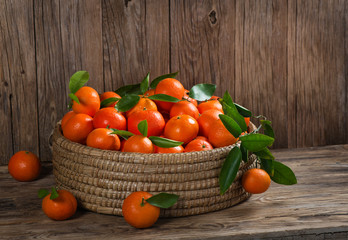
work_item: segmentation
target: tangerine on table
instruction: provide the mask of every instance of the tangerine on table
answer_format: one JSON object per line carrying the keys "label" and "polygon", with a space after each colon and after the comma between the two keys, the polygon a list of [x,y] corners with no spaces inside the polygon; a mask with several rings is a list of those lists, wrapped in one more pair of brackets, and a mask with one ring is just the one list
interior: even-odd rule
{"label": "tangerine on table", "polygon": [[180,115],[186,114],[191,116],[196,119],[198,119],[199,115],[199,112],[196,106],[192,103],[185,100],[176,103],[173,105],[170,111],[170,118]]}
{"label": "tangerine on table", "polygon": [[191,141],[186,145],[186,146],[184,151],[186,152],[201,151],[205,151],[213,149],[213,147],[208,141],[201,139],[195,139]]}
{"label": "tangerine on table", "polygon": [[87,86],[85,86],[81,88],[74,94],[78,97],[80,103],[78,104],[77,102],[73,101],[73,103],[72,108],[75,113],[83,113],[93,117],[96,112],[100,109],[100,98],[98,92],[92,88]]}
{"label": "tangerine on table", "polygon": [[109,128],[114,128],[120,130],[126,130],[127,126],[126,118],[114,108],[112,107],[107,107],[99,110],[95,115],[93,119],[93,124],[94,128],[105,128],[109,125]]}
{"label": "tangerine on table", "polygon": [[[116,93],[112,91],[107,91],[109,92],[104,92],[104,93],[100,95],[100,102],[101,102],[106,99],[111,98],[119,98],[120,100],[121,96]],[[106,107],[115,107],[115,105],[116,105],[118,101],[117,101],[113,103],[109,103]]]}
{"label": "tangerine on table", "polygon": [[161,135],[165,126],[165,121],[161,113],[157,111],[153,110],[144,110],[140,111],[137,111],[130,115],[127,122],[128,130],[129,131],[133,133],[138,135],[141,134],[138,129],[138,125],[141,121],[146,120],[147,120],[148,126],[148,132],[147,136],[157,136]]}
{"label": "tangerine on table", "polygon": [[86,141],[86,145],[92,147],[107,150],[119,150],[120,148],[120,141],[119,137],[115,134],[111,134],[112,130],[104,128],[99,128],[95,129],[90,133],[89,134]]}
{"label": "tangerine on table", "polygon": [[94,129],[93,126],[93,118],[86,114],[80,113],[79,113],[70,118],[66,123],[63,130],[63,135],[68,139],[74,142],[84,144],[89,133]]}
{"label": "tangerine on table", "polygon": [[[159,82],[155,89],[155,94],[165,94],[177,98],[181,100],[184,95],[185,91],[185,89],[181,83],[177,80],[172,78],[168,78]],[[169,112],[174,103],[171,102],[157,101],[156,102],[160,109]]]}
{"label": "tangerine on table", "polygon": [[45,214],[50,218],[56,220],[64,220],[69,218],[75,214],[77,207],[77,202],[75,197],[69,192],[65,190],[58,190],[59,197],[55,199],[50,199],[51,194],[48,194],[42,201],[42,208]]}
{"label": "tangerine on table", "polygon": [[126,140],[123,146],[122,152],[129,152],[148,153],[152,153],[154,152],[154,148],[153,144],[150,139],[141,135],[134,135],[132,136]]}
{"label": "tangerine on table", "polygon": [[134,227],[139,228],[147,228],[152,226],[157,220],[159,216],[160,212],[160,208],[152,205],[144,201],[153,195],[147,192],[139,191],[138,192],[134,192],[129,195],[124,201],[122,207],[122,212],[123,216],[127,223]]}
{"label": "tangerine on table", "polygon": [[164,136],[167,138],[183,142],[185,144],[189,142],[194,139],[197,135],[199,130],[199,127],[197,121],[192,117],[188,115],[180,115],[170,119],[167,123],[164,130]]}
{"label": "tangerine on table", "polygon": [[217,100],[206,100],[208,101],[201,102],[197,107],[200,113],[201,114],[208,110],[213,109],[215,109],[223,113],[223,109],[221,103]]}
{"label": "tangerine on table", "polygon": [[18,181],[30,181],[34,180],[39,176],[41,168],[41,164],[40,161],[36,155],[28,151],[19,151],[13,155],[9,161],[8,166],[8,170],[11,176]]}
{"label": "tangerine on table", "polygon": [[223,113],[218,110],[214,109],[210,109],[202,113],[197,120],[197,121],[199,125],[199,133],[204,136],[207,137],[208,137],[209,132],[212,128],[212,124],[216,121],[220,119],[219,116],[219,115]]}
{"label": "tangerine on table", "polygon": [[237,139],[227,130],[223,124],[220,119],[214,122],[211,127],[212,129],[213,130],[209,131],[208,138],[209,142],[215,147],[217,148],[226,146],[231,145],[237,142]]}
{"label": "tangerine on table", "polygon": [[128,111],[126,113],[127,118],[132,114],[138,111],[153,110],[157,111],[157,106],[154,101],[150,100],[152,99],[144,98],[140,98],[139,102],[131,109]]}
{"label": "tangerine on table", "polygon": [[190,102],[192,103],[197,107],[198,104],[196,99],[194,99],[190,97],[189,96],[189,90],[185,89],[185,90],[184,94],[183,99],[185,99]]}
{"label": "tangerine on table", "polygon": [[271,182],[270,176],[268,174],[265,170],[261,169],[253,168],[255,169],[250,169],[246,172],[243,174],[242,181],[242,185],[245,190],[246,191],[253,194],[257,194],[265,192],[269,187]]}
{"label": "tangerine on table", "polygon": [[61,128],[63,129],[66,123],[72,116],[76,115],[76,113],[74,111],[70,111],[64,115],[61,121]]}

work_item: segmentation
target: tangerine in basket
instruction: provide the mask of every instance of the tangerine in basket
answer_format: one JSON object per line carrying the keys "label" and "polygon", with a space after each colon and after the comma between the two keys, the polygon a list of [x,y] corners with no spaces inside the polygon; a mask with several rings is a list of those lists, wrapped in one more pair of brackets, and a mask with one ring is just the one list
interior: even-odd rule
{"label": "tangerine in basket", "polygon": [[266,171],[262,169],[254,168],[255,169],[250,169],[246,172],[243,174],[242,181],[242,185],[245,190],[246,191],[253,194],[257,194],[265,192],[269,187],[271,182],[271,181],[270,177]]}
{"label": "tangerine in basket", "polygon": [[72,116],[76,115],[77,114],[73,111],[70,111],[64,115],[61,121],[61,125],[62,129],[63,129],[66,123]]}
{"label": "tangerine in basket", "polygon": [[59,190],[57,191],[59,195],[58,197],[54,199],[50,199],[52,193],[49,194],[43,198],[42,203],[42,208],[45,214],[50,218],[56,220],[63,220],[67,219],[71,217],[75,214],[77,207],[77,201],[75,197],[68,191],[64,190]]}
{"label": "tangerine in basket", "polygon": [[150,100],[152,99],[144,98],[140,98],[139,102],[131,109],[128,111],[126,113],[127,118],[132,114],[138,111],[150,110],[154,110],[157,111],[157,106],[154,101]]}
{"label": "tangerine in basket", "polygon": [[119,137],[115,134],[111,134],[113,131],[109,129],[105,128],[99,128],[95,129],[90,133],[89,134],[86,141],[86,145],[92,147],[107,150],[119,150],[121,145]]}
{"label": "tangerine in basket", "polygon": [[190,102],[192,103],[197,107],[198,104],[196,99],[194,99],[190,97],[189,96],[189,90],[185,89],[185,90],[184,94],[183,99],[185,99]]}
{"label": "tangerine in basket", "polygon": [[150,139],[141,135],[136,135],[132,136],[125,141],[122,150],[122,152],[129,152],[148,153],[153,153],[154,151],[154,146]]}
{"label": "tangerine in basket", "polygon": [[196,106],[192,103],[188,101],[184,100],[185,101],[180,101],[174,104],[171,109],[170,112],[170,118],[180,115],[186,114],[189,115],[197,120],[199,116],[199,112]]}
{"label": "tangerine in basket", "polygon": [[185,144],[197,137],[199,129],[199,126],[196,120],[192,117],[184,114],[185,115],[181,115],[171,118],[167,123],[164,130],[164,136],[167,138],[178,141],[183,142]]}
{"label": "tangerine in basket", "polygon": [[100,98],[98,92],[94,89],[90,87],[86,86],[84,86],[79,89],[75,94],[79,100],[79,104],[75,101],[73,101],[73,103],[72,108],[75,113],[83,113],[93,117],[95,114],[100,108]]}
{"label": "tangerine in basket", "polygon": [[249,126],[250,122],[250,117],[244,117],[245,122],[247,127]]}
{"label": "tangerine in basket", "polygon": [[18,181],[23,181],[25,182],[34,180],[38,177],[40,173],[41,165],[40,161],[36,155],[31,152],[27,151],[19,151],[13,155],[9,161],[8,166],[8,170],[11,176]]}
{"label": "tangerine in basket", "polygon": [[93,124],[94,128],[106,128],[107,126],[110,128],[114,128],[120,130],[126,130],[127,126],[126,118],[119,112],[114,108],[112,107],[107,107],[99,110],[95,115],[93,119]]}
{"label": "tangerine in basket", "polygon": [[168,148],[164,148],[156,146],[154,146],[154,152],[157,153],[180,153],[184,152],[184,150],[183,146],[179,145],[181,146],[179,146]]}
{"label": "tangerine in basket", "polygon": [[[109,92],[104,92],[104,93],[100,95],[100,102],[101,102],[106,99],[111,98],[119,98],[120,100],[121,96],[116,93],[112,91],[107,91]],[[109,103],[106,107],[115,107],[115,105],[116,105],[118,101],[117,101],[113,103]]]}
{"label": "tangerine in basket", "polygon": [[71,117],[66,123],[63,130],[63,135],[68,139],[74,142],[84,144],[89,133],[94,129],[93,126],[93,118],[86,114],[80,113]]}
{"label": "tangerine in basket", "polygon": [[199,125],[199,133],[204,136],[207,137],[208,137],[209,132],[212,128],[212,124],[216,121],[220,119],[219,116],[219,115],[223,113],[218,110],[214,109],[210,109],[202,113],[197,120],[197,121]]}
{"label": "tangerine in basket", "polygon": [[141,121],[146,120],[147,120],[148,126],[148,132],[147,136],[157,136],[161,135],[165,126],[165,121],[161,113],[157,111],[153,110],[140,110],[142,111],[137,111],[130,115],[128,119],[127,126],[128,124],[128,131],[138,135],[141,134],[138,129],[138,125]]}
{"label": "tangerine in basket", "polygon": [[211,126],[211,131],[209,131],[208,138],[209,142],[216,148],[222,147],[226,146],[231,145],[237,142],[237,140],[225,127],[220,119],[217,119]]}
{"label": "tangerine in basket", "polygon": [[221,103],[217,100],[210,100],[202,102],[197,106],[197,107],[200,113],[201,114],[208,110],[213,109],[215,109],[221,112],[222,113],[223,113],[223,109]]}
{"label": "tangerine in basket", "polygon": [[196,138],[188,143],[185,148],[185,152],[201,151],[205,151],[213,149],[213,146],[207,141],[202,139],[198,139]]}
{"label": "tangerine in basket", "polygon": [[137,191],[139,192],[134,192],[129,195],[124,201],[122,207],[122,212],[123,216],[127,223],[136,228],[147,228],[152,226],[156,222],[159,217],[160,213],[160,208],[152,205],[144,201],[152,196],[152,194],[142,191]]}
{"label": "tangerine in basket", "polygon": [[[155,89],[155,94],[165,94],[180,99],[184,96],[185,90],[185,89],[181,83],[177,80],[172,78],[167,78],[159,82]],[[159,108],[162,110],[169,112],[174,103],[170,102],[158,101],[156,101]]]}

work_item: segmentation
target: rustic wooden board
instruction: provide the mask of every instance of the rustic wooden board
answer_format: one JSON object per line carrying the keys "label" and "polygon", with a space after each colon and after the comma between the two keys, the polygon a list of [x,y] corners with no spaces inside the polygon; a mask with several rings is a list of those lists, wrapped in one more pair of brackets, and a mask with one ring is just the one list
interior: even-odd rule
{"label": "rustic wooden board", "polygon": [[178,218],[160,219],[151,229],[139,230],[130,227],[121,217],[98,214],[79,209],[77,213],[72,219],[60,222],[48,219],[41,210],[40,201],[36,196],[38,189],[51,187],[54,183],[51,166],[47,164],[44,173],[40,179],[33,182],[25,183],[17,182],[10,177],[5,166],[0,167],[0,230],[2,239],[34,239],[39,238],[62,239],[103,239],[205,239],[328,239],[348,239],[348,194],[346,190],[348,186],[348,145],[338,145],[336,146],[290,150],[281,150],[273,151],[278,161],[285,163],[293,169],[298,179],[298,184],[291,186],[282,186],[273,183],[268,191],[259,195],[253,195],[248,201],[228,209],[196,216]]}
{"label": "rustic wooden board", "polygon": [[40,148],[40,158],[47,160],[51,160],[51,152],[49,146],[49,139],[53,129],[56,124],[68,110],[67,106],[69,101],[68,96],[69,91],[68,86],[69,80],[72,74],[79,70],[87,70],[90,74],[90,81],[87,85],[91,86],[100,92],[104,91],[102,52],[101,13],[101,5],[99,0],[80,1],[75,1],[57,0],[55,1],[35,1],[34,5],[35,13],[36,44],[37,62],[37,68],[39,120]]}
{"label": "rustic wooden board", "polygon": [[37,96],[37,90],[35,56],[35,44],[33,10],[33,1],[21,0],[13,1],[0,1],[0,50],[1,54],[0,61],[1,65],[0,70],[0,130],[1,134],[0,153],[1,163],[6,164],[13,153],[23,149],[37,153],[39,152],[38,121]]}

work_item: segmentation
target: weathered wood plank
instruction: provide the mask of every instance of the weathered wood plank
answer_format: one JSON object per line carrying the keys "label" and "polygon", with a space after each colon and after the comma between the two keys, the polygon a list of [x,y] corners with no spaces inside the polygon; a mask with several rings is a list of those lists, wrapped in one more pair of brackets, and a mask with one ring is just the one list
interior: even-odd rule
{"label": "weathered wood plank", "polygon": [[0,147],[0,159],[2,164],[6,164],[13,153],[22,150],[27,150],[38,154],[39,150],[37,98],[37,88],[35,64],[35,47],[34,30],[33,7],[33,1],[26,1],[17,0],[13,1],[0,1],[0,43],[1,60],[0,75],[0,99],[1,103],[0,112],[0,131],[2,135]]}
{"label": "weathered wood plank", "polygon": [[287,147],[287,102],[286,98],[287,72],[287,2],[281,0],[270,1],[237,1],[236,48],[236,73],[235,101],[249,108],[256,115],[261,114],[268,117],[272,121],[276,136],[275,148],[283,147]]}
{"label": "weathered wood plank", "polygon": [[231,208],[211,213],[188,217],[160,219],[151,229],[137,230],[126,224],[122,217],[97,214],[79,209],[77,213],[72,219],[65,221],[53,221],[47,218],[41,210],[40,201],[36,196],[37,190],[44,187],[48,188],[55,184],[50,165],[46,165],[44,175],[39,179],[33,182],[26,183],[14,181],[7,172],[7,166],[0,167],[0,205],[0,230],[2,239],[19,239],[24,237],[30,239],[40,238],[65,239],[93,239],[97,238],[112,239],[212,239],[333,239],[345,239],[348,235],[348,205],[347,201],[348,173],[347,169],[348,159],[348,145],[338,145],[336,146],[301,149],[273,151],[276,159],[291,167],[297,176],[298,184],[291,186],[282,186],[273,183],[268,191],[259,195],[253,195],[250,200]]}
{"label": "weathered wood plank", "polygon": [[96,0],[84,1],[57,1],[35,1],[36,45],[37,59],[39,120],[40,146],[40,152],[41,160],[46,161],[50,161],[51,157],[51,152],[49,148],[49,137],[57,121],[68,111],[67,107],[69,100],[67,95],[69,91],[68,86],[70,76],[75,72],[79,70],[87,70],[90,74],[90,81],[88,85],[93,87],[98,91],[104,91],[102,56],[101,12],[101,6],[100,1]]}
{"label": "weathered wood plank", "polygon": [[170,4],[171,10],[171,70],[174,71],[180,70],[180,74],[178,78],[186,88],[191,88],[194,84],[201,83],[213,83],[217,85],[216,95],[222,96],[227,89],[233,97],[234,95],[234,57],[235,47],[234,43],[235,33],[235,1],[176,1],[172,0]]}
{"label": "weathered wood plank", "polygon": [[103,25],[104,63],[104,70],[105,86],[106,90],[115,90],[120,87],[127,84],[138,83],[146,76],[147,72],[151,73],[152,78],[169,72],[169,20],[168,16],[169,10],[169,5],[167,1],[115,1],[103,0]]}
{"label": "weathered wood plank", "polygon": [[297,115],[296,123],[297,127],[296,137],[297,139],[297,146],[301,147],[306,146],[315,146],[329,144],[335,142],[339,143],[346,142],[346,105],[345,101],[346,95],[345,84],[346,86],[345,72],[347,67],[344,61],[344,37],[345,33],[344,14],[344,1],[298,1],[297,6],[295,65],[295,74],[294,78],[296,87],[294,92]]}

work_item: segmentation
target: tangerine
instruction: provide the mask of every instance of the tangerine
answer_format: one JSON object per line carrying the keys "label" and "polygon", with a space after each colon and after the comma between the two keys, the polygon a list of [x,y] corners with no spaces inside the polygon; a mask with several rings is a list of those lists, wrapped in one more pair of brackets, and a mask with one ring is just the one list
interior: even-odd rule
{"label": "tangerine", "polygon": [[64,115],[61,121],[61,128],[63,129],[66,123],[72,116],[76,115],[76,113],[74,111],[70,111]]}
{"label": "tangerine", "polygon": [[221,112],[222,113],[223,113],[223,109],[221,103],[217,100],[210,100],[202,102],[197,106],[197,107],[200,113],[201,114],[208,110],[213,109],[215,109]]}
{"label": "tangerine", "polygon": [[247,127],[249,126],[250,122],[250,117],[244,117],[245,122]]}
{"label": "tangerine", "polygon": [[186,88],[184,94],[183,99],[185,99],[190,102],[192,103],[197,107],[198,104],[196,99],[194,99],[190,97],[189,96],[189,90],[186,90]]}
{"label": "tangerine", "polygon": [[153,144],[150,139],[141,135],[135,135],[133,136],[132,136],[126,140],[123,146],[122,152],[129,152],[148,153],[152,153],[154,152],[154,148]]}
{"label": "tangerine", "polygon": [[68,139],[74,142],[85,144],[86,139],[88,135],[93,129],[93,118],[86,114],[80,113],[71,117],[66,123],[63,130],[63,135]]}
{"label": "tangerine", "polygon": [[25,182],[34,180],[39,176],[41,168],[41,164],[40,161],[36,155],[31,152],[27,151],[20,151],[16,153],[10,158],[8,165],[8,170],[11,176],[18,181],[22,181]]}
{"label": "tangerine", "polygon": [[127,122],[125,117],[114,108],[112,107],[107,107],[99,110],[95,115],[93,119],[93,124],[94,128],[106,128],[107,126],[110,128],[114,128],[120,130],[126,130],[127,126]]}
{"label": "tangerine", "polygon": [[199,112],[197,108],[193,103],[186,101],[181,101],[176,103],[172,106],[172,107],[170,111],[170,118],[180,115],[186,114],[191,116],[196,119],[198,119],[199,115]]}
{"label": "tangerine", "polygon": [[194,139],[197,135],[199,130],[199,127],[197,122],[193,117],[183,114],[185,115],[180,115],[172,118],[168,121],[164,129],[164,136],[167,138],[183,142],[185,144],[189,142]]}
{"label": "tangerine", "polygon": [[157,136],[161,135],[165,126],[165,121],[161,113],[157,111],[153,110],[143,110],[141,111],[137,111],[130,115],[128,119],[127,126],[128,124],[128,131],[129,131],[137,135],[141,134],[138,129],[138,125],[141,121],[146,120],[147,120],[148,126],[148,132],[147,136]]}
{"label": "tangerine", "polygon": [[209,132],[212,128],[212,124],[216,121],[220,119],[219,116],[219,115],[223,113],[218,110],[214,109],[210,109],[202,113],[197,120],[197,121],[199,125],[199,131],[200,135],[202,135],[206,137],[208,137]]}
{"label": "tangerine", "polygon": [[86,145],[92,147],[100,149],[111,150],[119,150],[120,148],[120,141],[119,137],[115,134],[111,134],[112,130],[104,128],[98,128],[96,129],[95,129],[90,133],[89,134],[86,141]]}
{"label": "tangerine", "polygon": [[270,176],[268,174],[265,170],[261,169],[253,168],[244,173],[242,179],[242,185],[245,190],[246,191],[253,194],[257,194],[265,192],[269,187],[271,182]]}
{"label": "tangerine", "polygon": [[145,98],[146,97],[151,96],[155,94],[155,89],[150,89],[148,90],[144,93]]}
{"label": "tangerine", "polygon": [[227,130],[223,124],[220,119],[214,122],[211,127],[211,129],[213,130],[209,131],[208,138],[209,142],[216,148],[222,147],[226,146],[231,145],[237,142],[237,139]]}
{"label": "tangerine", "polygon": [[96,90],[90,87],[86,86],[85,86],[81,88],[75,93],[75,94],[79,100],[79,103],[78,103],[74,101],[73,102],[72,108],[75,113],[83,113],[93,117],[95,114],[100,108],[100,99],[99,95]]}
{"label": "tangerine", "polygon": [[[104,93],[100,95],[100,102],[101,102],[106,99],[113,98],[119,98],[120,100],[121,96],[120,95],[112,91],[107,91],[109,92],[104,92]],[[115,101],[117,102],[107,104],[106,108],[107,107],[115,107],[115,105],[116,105],[118,101]]]}
{"label": "tangerine", "polygon": [[188,143],[185,148],[185,152],[201,151],[205,151],[213,149],[213,146],[207,141],[202,139],[198,139],[196,138]]}
{"label": "tangerine", "polygon": [[[155,89],[155,94],[165,94],[180,99],[184,96],[185,90],[185,89],[181,83],[177,80],[172,78],[168,78],[159,82]],[[156,101],[159,108],[162,110],[169,112],[174,103],[170,102],[158,101]]]}
{"label": "tangerine", "polygon": [[158,153],[180,153],[184,152],[184,150],[183,146],[179,145],[181,146],[179,146],[168,148],[164,148],[156,146],[154,146],[155,151],[153,152]]}
{"label": "tangerine", "polygon": [[127,118],[132,114],[138,111],[150,110],[154,110],[157,111],[157,106],[154,101],[151,100],[147,98],[140,98],[139,102],[131,109],[128,111],[126,113]]}
{"label": "tangerine", "polygon": [[63,190],[59,190],[57,191],[59,195],[58,197],[54,199],[50,199],[51,194],[48,194],[42,201],[42,208],[45,214],[50,218],[56,220],[64,220],[69,218],[75,214],[77,207],[77,203],[76,199],[69,191]]}

